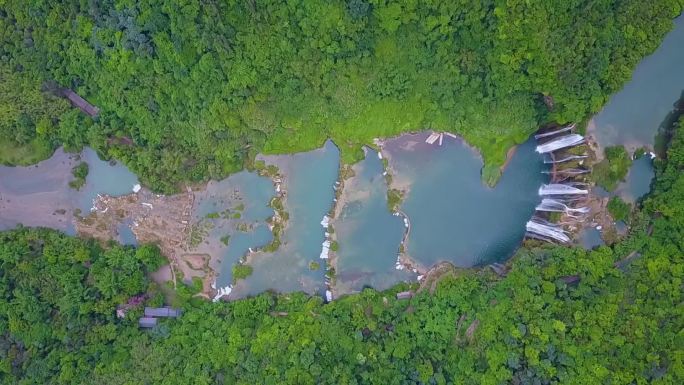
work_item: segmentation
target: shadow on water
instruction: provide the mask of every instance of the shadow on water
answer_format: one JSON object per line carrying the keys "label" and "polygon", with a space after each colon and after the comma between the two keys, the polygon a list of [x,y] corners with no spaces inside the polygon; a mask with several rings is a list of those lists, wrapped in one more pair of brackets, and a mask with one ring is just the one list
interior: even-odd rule
{"label": "shadow on water", "polygon": [[684,88],[681,92],[680,97],[673,105],[673,109],[668,113],[659,126],[657,135],[655,139],[654,150],[658,155],[659,157],[664,158],[666,155],[667,144],[671,140],[672,132],[672,128],[674,125],[684,113]]}
{"label": "shadow on water", "polygon": [[586,228],[581,232],[579,237],[582,245],[584,248],[590,250],[605,244],[602,238],[600,231],[592,227],[588,227],[590,228]]}
{"label": "shadow on water", "polygon": [[684,71],[680,68],[684,62],[684,31],[684,15],[674,20],[675,27],[665,38],[656,51],[642,60],[633,73],[632,78],[619,92],[612,96],[609,102],[600,113],[593,118],[590,125],[600,146],[604,147],[616,145],[625,145],[630,151],[643,146],[651,148],[654,144],[654,138],[658,129],[661,117],[666,116],[671,102],[681,96],[684,79]]}
{"label": "shadow on water", "polygon": [[[619,184],[614,194],[619,196],[628,203],[636,203],[647,194],[651,191],[652,183],[655,176],[655,172],[652,159],[647,154],[634,160],[629,170],[625,180]],[[672,104],[673,108],[665,117],[658,127],[657,135],[655,139],[654,150],[658,157],[664,158],[666,154],[667,143],[671,140],[672,130],[673,127],[684,113],[684,91],[683,89],[678,100]]]}

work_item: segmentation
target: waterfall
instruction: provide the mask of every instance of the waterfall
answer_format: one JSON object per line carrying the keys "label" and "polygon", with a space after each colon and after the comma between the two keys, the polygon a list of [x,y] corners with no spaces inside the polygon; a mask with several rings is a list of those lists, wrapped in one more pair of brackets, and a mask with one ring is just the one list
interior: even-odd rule
{"label": "waterfall", "polygon": [[[563,174],[571,176],[579,175],[587,173],[591,172],[590,171],[585,169],[580,169],[572,168],[570,169],[563,169],[557,170],[556,169],[555,174]],[[555,172],[551,171],[542,171],[542,173],[547,174],[552,174]]]}
{"label": "waterfall", "polygon": [[562,148],[571,147],[579,144],[584,141],[584,137],[578,134],[568,134],[570,135],[563,136],[536,147],[536,152],[541,153],[547,153],[555,151]]}
{"label": "waterfall", "polygon": [[554,131],[549,132],[535,135],[535,139],[538,139],[551,136],[574,129],[575,125],[574,122],[573,124],[563,127]]}
{"label": "waterfall", "polygon": [[540,204],[536,208],[537,211],[557,212],[572,213],[588,213],[590,209],[586,207],[573,208],[558,200],[549,198],[544,198]]}
{"label": "waterfall", "polygon": [[586,155],[570,155],[566,157],[558,160],[548,159],[544,159],[544,164],[549,164],[562,163],[567,161],[579,159],[583,159],[589,157]]}
{"label": "waterfall", "polygon": [[540,196],[559,195],[588,195],[588,190],[579,188],[572,185],[564,184],[545,184],[540,187],[538,192]]}
{"label": "waterfall", "polygon": [[546,240],[554,240],[565,244],[571,240],[564,230],[560,226],[544,221],[533,218],[533,219],[527,222],[526,229],[529,235],[535,238]]}

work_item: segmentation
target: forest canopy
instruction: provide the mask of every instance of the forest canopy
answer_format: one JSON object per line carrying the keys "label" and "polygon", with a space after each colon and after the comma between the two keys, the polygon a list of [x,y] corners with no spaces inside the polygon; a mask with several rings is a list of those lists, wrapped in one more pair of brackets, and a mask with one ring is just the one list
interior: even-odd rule
{"label": "forest canopy", "polygon": [[509,273],[503,279],[486,270],[455,271],[427,284],[411,299],[397,300],[394,294],[408,288],[405,283],[383,293],[371,289],[324,304],[321,298],[298,293],[282,294],[264,293],[250,299],[213,303],[193,297],[191,289],[180,285],[173,302],[184,309],[181,318],[161,320],[152,330],[140,330],[136,324],[144,305],[161,306],[164,288],[148,281],[148,273],[160,265],[159,253],[153,246],[135,248],[113,245],[107,248],[49,230],[22,228],[0,234],[0,384],[373,384],[637,384],[641,383],[678,384],[684,383],[684,315],[682,311],[684,264],[684,117],[665,158],[656,160],[655,188],[635,212],[629,237],[611,247],[604,246],[592,251],[575,248],[528,245],[513,258]]}
{"label": "forest canopy", "polygon": [[88,143],[102,154],[120,159],[154,188],[171,192],[180,182],[219,178],[242,168],[257,152],[278,153],[313,149],[330,136],[341,148],[345,162],[360,158],[362,143],[412,130],[433,129],[459,133],[484,153],[486,179],[493,182],[510,146],[525,140],[541,123],[579,121],[598,109],[628,78],[640,59],[655,49],[682,8],[683,0],[470,1],[304,0],[283,1],[89,0],[43,1],[5,0],[0,8],[0,74],[34,82],[33,88],[5,87],[3,91],[26,106],[35,104],[44,84],[52,82],[70,88],[101,109],[95,120],[52,102],[15,124],[35,128],[2,138],[22,147],[34,143],[77,149]]}

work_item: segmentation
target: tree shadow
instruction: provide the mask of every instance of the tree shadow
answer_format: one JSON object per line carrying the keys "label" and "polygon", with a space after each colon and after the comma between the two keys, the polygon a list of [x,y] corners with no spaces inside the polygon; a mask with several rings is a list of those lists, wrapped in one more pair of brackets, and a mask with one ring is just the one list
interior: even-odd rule
{"label": "tree shadow", "polygon": [[673,108],[666,116],[660,124],[657,133],[654,144],[654,150],[661,159],[666,157],[667,144],[670,142],[674,125],[678,122],[680,117],[684,114],[684,90],[682,90],[679,99],[673,104]]}

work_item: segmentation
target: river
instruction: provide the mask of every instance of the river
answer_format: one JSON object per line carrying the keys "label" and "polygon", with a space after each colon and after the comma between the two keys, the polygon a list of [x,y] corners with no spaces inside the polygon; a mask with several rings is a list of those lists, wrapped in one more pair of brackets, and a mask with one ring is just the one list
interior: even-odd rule
{"label": "river", "polygon": [[[272,178],[245,171],[220,181],[212,181],[191,194],[193,203],[189,220],[193,235],[183,249],[192,255],[207,256],[208,267],[216,272],[216,286],[233,285],[232,267],[247,262],[254,270],[250,276],[236,283],[230,297],[239,298],[272,289],[280,292],[299,291],[321,294],[332,285],[336,294],[355,292],[368,286],[383,289],[403,280],[415,281],[417,273],[396,268],[397,255],[403,251],[418,267],[427,268],[441,261],[448,261],[458,266],[468,267],[504,261],[516,251],[525,233],[525,222],[533,215],[535,206],[540,200],[536,190],[546,181],[542,159],[535,151],[533,139],[517,147],[498,184],[492,189],[481,182],[482,161],[480,155],[461,140],[447,137],[442,145],[425,143],[426,132],[390,138],[382,143],[381,155],[367,147],[365,159],[352,167],[353,174],[343,181],[344,191],[337,191],[340,167],[340,151],[330,140],[317,150],[295,154],[257,157],[268,165],[277,166],[282,179],[275,184]],[[79,154],[68,154],[59,148],[51,158],[29,167],[0,167],[0,231],[19,225],[51,227],[74,235],[74,217],[88,214],[98,194],[121,196],[131,193],[138,180],[125,166],[100,160],[94,150],[87,148]],[[639,64],[630,82],[591,120],[588,129],[600,146],[624,145],[632,151],[640,147],[653,148],[656,134],[684,89],[684,49],[684,17],[680,17],[658,50]],[[649,191],[653,172],[651,158],[645,155],[634,162],[625,181],[613,192],[632,204]],[[280,248],[268,252],[261,249],[275,240],[270,228],[274,210],[268,205],[276,195],[282,195],[283,208],[289,215],[280,238]],[[129,217],[117,223],[115,238],[121,243],[135,246],[138,242],[131,228],[136,225]],[[89,163],[89,172],[84,185],[78,192],[69,187],[72,168],[82,161]],[[387,192],[390,187],[405,191],[399,209],[408,217],[406,222],[387,207]],[[586,248],[602,245],[599,232],[593,228],[579,237]],[[328,240],[331,248],[330,260],[319,258]],[[322,218],[332,215],[329,229],[321,225]],[[392,184],[388,187],[385,171],[391,174]],[[381,157],[388,158],[388,169],[384,167]],[[335,276],[331,281],[326,278],[326,271]],[[405,234],[410,220],[410,233]]]}

